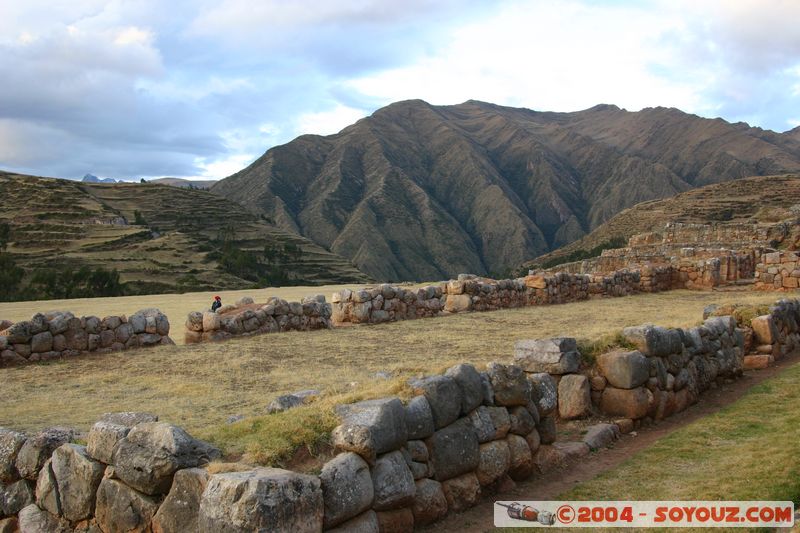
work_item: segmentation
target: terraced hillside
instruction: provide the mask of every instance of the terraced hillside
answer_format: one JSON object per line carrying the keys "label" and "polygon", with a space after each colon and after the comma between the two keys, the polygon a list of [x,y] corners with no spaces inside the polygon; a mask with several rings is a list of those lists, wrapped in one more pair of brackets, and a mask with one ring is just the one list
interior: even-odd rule
{"label": "terraced hillside", "polygon": [[263,257],[265,246],[271,251],[274,267],[288,273],[289,279],[278,280],[283,284],[318,284],[367,281],[366,277],[346,260],[301,237],[286,232],[225,199],[205,191],[150,184],[95,184],[11,174],[0,172],[0,222],[10,223],[10,241],[8,251],[29,274],[37,270],[82,266],[116,268],[131,292],[170,292],[190,290],[231,289],[252,287],[255,281],[221,267],[220,249],[226,246],[230,250],[251,252],[252,256]]}
{"label": "terraced hillside", "polygon": [[708,224],[718,222],[731,223],[744,222],[773,223],[798,215],[791,207],[800,205],[800,175],[795,174],[772,176],[758,176],[710,185],[687,191],[667,199],[642,202],[621,212],[583,238],[524,264],[520,271],[543,264],[550,265],[561,259],[565,262],[575,260],[577,254],[584,254],[594,249],[619,247],[633,235],[661,229],[669,222]]}

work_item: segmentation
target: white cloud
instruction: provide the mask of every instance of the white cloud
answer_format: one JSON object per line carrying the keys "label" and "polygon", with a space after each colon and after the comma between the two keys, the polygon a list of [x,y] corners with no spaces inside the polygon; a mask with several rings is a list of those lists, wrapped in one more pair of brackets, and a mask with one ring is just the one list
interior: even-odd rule
{"label": "white cloud", "polygon": [[295,131],[297,135],[306,134],[329,135],[334,133],[338,133],[342,129],[367,115],[365,111],[338,104],[332,109],[327,111],[306,113],[298,117],[296,122]]}

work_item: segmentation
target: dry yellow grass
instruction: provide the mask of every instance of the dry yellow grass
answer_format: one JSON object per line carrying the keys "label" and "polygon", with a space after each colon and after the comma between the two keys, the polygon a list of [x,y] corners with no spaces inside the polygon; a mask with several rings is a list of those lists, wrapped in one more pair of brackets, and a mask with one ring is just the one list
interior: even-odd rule
{"label": "dry yellow grass", "polygon": [[[514,340],[565,335],[591,340],[628,325],[646,322],[672,326],[689,326],[700,322],[703,307],[710,303],[762,303],[777,300],[776,294],[751,292],[719,293],[676,291],[667,293],[588,301],[569,304],[447,316],[431,319],[312,332],[294,332],[231,340],[226,343],[168,347],[95,356],[84,356],[64,362],[39,364],[2,370],[4,399],[0,407],[0,425],[29,430],[59,423],[85,429],[105,411],[148,410],[193,432],[207,436],[230,415],[239,414],[250,417],[264,414],[267,403],[276,395],[313,387],[325,391],[324,404],[345,396],[375,396],[398,390],[401,383],[410,376],[436,372],[456,362],[467,361],[480,364],[495,360],[510,361]],[[208,295],[195,294],[178,296],[141,297],[141,305],[129,305],[135,298],[121,298],[128,309],[147,305],[145,299],[172,314],[208,301]],[[118,311],[111,300],[84,301],[85,309]],[[317,292],[319,288],[291,288],[295,295]],[[387,380],[374,376],[377,371],[390,371],[395,378]],[[177,337],[183,329],[182,320],[173,326]],[[51,301],[43,307],[62,307]],[[223,293],[229,301],[236,294]]]}

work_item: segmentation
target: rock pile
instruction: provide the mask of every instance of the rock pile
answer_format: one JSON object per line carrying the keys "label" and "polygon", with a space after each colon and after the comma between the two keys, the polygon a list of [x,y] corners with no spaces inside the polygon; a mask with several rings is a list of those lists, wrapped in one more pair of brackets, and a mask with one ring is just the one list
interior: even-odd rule
{"label": "rock pile", "polygon": [[189,314],[186,323],[185,340],[187,344],[193,343],[224,340],[229,338],[285,331],[306,331],[331,328],[331,305],[326,303],[324,295],[305,297],[302,302],[290,302],[274,297],[269,298],[266,304],[257,304],[249,297],[242,298],[234,305],[228,305],[221,307],[215,311],[193,312]]}
{"label": "rock pile", "polygon": [[36,314],[29,320],[12,324],[6,329],[0,332],[0,364],[6,366],[71,357],[85,353],[106,353],[141,347],[175,344],[169,336],[170,325],[167,317],[157,309],[143,309],[130,316],[108,316],[102,319],[92,316],[78,318],[69,312],[56,311]]}

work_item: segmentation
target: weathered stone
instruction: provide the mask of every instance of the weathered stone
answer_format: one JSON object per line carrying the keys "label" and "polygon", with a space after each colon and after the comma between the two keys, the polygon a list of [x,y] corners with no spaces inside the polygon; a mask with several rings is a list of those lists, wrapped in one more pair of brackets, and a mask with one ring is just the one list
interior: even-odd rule
{"label": "weathered stone", "polygon": [[542,444],[551,444],[557,440],[557,428],[555,416],[548,416],[542,418],[537,428]]}
{"label": "weathered stone", "polygon": [[751,320],[751,327],[756,340],[756,343],[760,345],[771,345],[775,343],[778,338],[778,330],[771,315],[764,315],[756,317]]}
{"label": "weathered stone", "polygon": [[18,322],[10,326],[5,332],[5,336],[9,344],[24,344],[29,342],[33,334],[31,331],[31,327],[30,322],[26,321]]}
{"label": "weathered stone", "polygon": [[371,474],[374,490],[374,499],[373,508],[377,510],[390,510],[410,505],[413,501],[415,488],[413,476],[406,461],[401,452],[395,451],[383,455],[378,458]]}
{"label": "weathered stone", "polygon": [[462,395],[461,414],[465,415],[483,403],[484,397],[484,393],[480,375],[472,364],[460,364],[450,368],[446,371],[445,375],[454,379],[460,388]]}
{"label": "weathered stone", "polygon": [[623,418],[621,419],[617,419],[613,422],[618,427],[621,434],[628,434],[634,430],[634,420],[627,418]]}
{"label": "weathered stone", "polygon": [[270,402],[267,407],[267,413],[270,414],[284,411],[301,406],[303,403],[303,399],[293,394],[288,394],[279,396]]}
{"label": "weathered stone", "polygon": [[334,444],[337,449],[356,452],[371,464],[378,454],[398,449],[404,444],[408,437],[406,422],[406,412],[400,400],[396,398],[388,398],[340,405],[335,408],[343,423],[333,431]]}
{"label": "weathered stone", "polygon": [[510,465],[510,452],[508,444],[505,440],[499,440],[486,443],[480,445],[479,451],[480,455],[479,465],[475,472],[478,480],[481,486],[490,485],[507,473]]}
{"label": "weathered stone", "polygon": [[414,525],[421,526],[427,525],[436,522],[445,516],[448,511],[448,503],[443,491],[441,483],[431,479],[422,479],[415,482],[416,487],[416,491],[413,504],[411,508],[413,513],[414,521]]}
{"label": "weathered stone", "polygon": [[431,376],[422,379],[413,381],[412,385],[415,391],[424,395],[428,401],[432,413],[435,428],[439,429],[452,423],[460,416],[463,401],[461,389],[455,380],[448,376]]}
{"label": "weathered stone", "polygon": [[376,512],[380,533],[411,533],[414,529],[415,519],[411,508],[404,508],[396,510]]}
{"label": "weathered stone", "polygon": [[[94,514],[96,493],[105,469],[104,465],[90,458],[83,446],[67,443],[56,449],[49,461],[49,466],[41,470],[37,487],[37,503],[52,514],[64,517],[71,522],[76,522],[90,517]],[[45,491],[39,491],[40,486],[49,486],[54,494],[54,498],[44,501],[38,501]]]}
{"label": "weathered stone", "polygon": [[652,393],[644,387],[640,387],[632,389],[621,389],[613,387],[607,387],[603,392],[601,403],[601,409],[605,414],[633,419],[642,418],[647,414],[649,406],[653,398]]}
{"label": "weathered stone", "polygon": [[448,294],[445,301],[444,308],[446,312],[454,313],[465,312],[472,309],[472,299],[470,295],[466,294],[456,294],[458,295]]}
{"label": "weathered stone", "polygon": [[268,531],[317,532],[322,530],[324,509],[322,489],[318,478],[275,468],[259,468],[249,471],[218,474],[211,476],[201,499],[198,524],[200,533],[237,533],[243,531]]}
{"label": "weathered stone", "polygon": [[622,389],[633,389],[642,385],[646,382],[650,375],[650,365],[646,357],[638,351],[632,352],[612,352],[604,354],[598,357],[597,362],[600,369],[611,386]]}
{"label": "weathered stone", "polygon": [[10,483],[17,480],[20,477],[16,467],[16,461],[19,452],[26,440],[25,435],[21,433],[8,429],[0,428],[0,482],[5,483]]}
{"label": "weathered stone", "polygon": [[338,455],[333,459],[325,464],[320,475],[321,486],[324,499],[324,526],[328,528],[336,526],[372,507],[374,496],[373,483],[367,463],[357,454],[349,452]]}
{"label": "weathered stone", "polygon": [[380,526],[376,511],[369,510],[356,517],[351,519],[337,527],[326,531],[333,533],[380,533]]}
{"label": "weathered stone", "polygon": [[522,436],[526,435],[535,429],[535,421],[526,407],[520,406],[516,406],[508,409],[510,421],[511,425],[509,431],[514,434]]}
{"label": "weathered stone", "polygon": [[116,479],[104,478],[100,483],[97,493],[95,517],[98,525],[103,532],[126,532],[145,533],[151,531],[150,524],[158,508],[158,504],[154,499],[131,488]]}
{"label": "weathered stone", "polygon": [[762,369],[768,368],[774,361],[774,357],[770,354],[758,354],[754,355],[746,355],[743,359],[743,370]]}
{"label": "weathered stone", "polygon": [[435,471],[435,476],[438,481],[443,481],[474,470],[479,465],[479,444],[477,436],[471,422],[467,419],[461,419],[451,425],[437,431],[426,441],[429,451],[430,459]]}
{"label": "weathered stone", "polygon": [[643,326],[628,327],[623,329],[623,334],[629,342],[633,343],[642,354],[649,356],[657,356],[661,357],[676,353],[680,353],[682,349],[682,345],[680,333],[677,330],[649,325],[641,325]]}
{"label": "weathered stone", "polygon": [[477,477],[473,471],[442,482],[442,490],[446,498],[448,510],[454,512],[461,512],[469,508],[474,506],[477,502],[481,492],[480,484]]}
{"label": "weathered stone", "polygon": [[432,435],[435,430],[430,404],[424,394],[413,398],[409,401],[405,408],[405,418],[408,435],[408,439],[423,439]]}
{"label": "weathered stone", "polygon": [[533,456],[533,460],[536,471],[541,474],[544,474],[562,466],[566,463],[566,458],[560,449],[550,445],[542,445]]}
{"label": "weathered stone", "polygon": [[170,488],[174,472],[180,469],[201,466],[222,455],[219,450],[206,443],[193,438],[180,428],[164,422],[146,422],[138,424],[131,429],[127,436],[120,440],[113,453],[112,461],[115,467],[116,476],[135,489],[149,495],[166,494]]}
{"label": "weathered stone", "polygon": [[19,530],[19,526],[18,521],[16,515],[8,518],[0,519],[0,533],[17,533]]}
{"label": "weathered stone", "polygon": [[551,446],[563,454],[566,461],[574,461],[583,457],[590,453],[590,448],[585,442],[556,442]]}
{"label": "weathered stone", "polygon": [[199,468],[190,468],[177,471],[174,476],[172,485],[168,494],[153,518],[152,525],[153,533],[181,533],[185,531],[197,531],[200,502],[203,493],[207,485],[209,475],[206,470]]}
{"label": "weathered stone", "polygon": [[494,393],[494,400],[497,405],[504,406],[526,405],[531,398],[531,383],[527,380],[525,372],[520,367],[512,365],[505,365],[495,362],[487,364],[487,374],[490,379]]}
{"label": "weathered stone", "polygon": [[140,423],[151,422],[156,422],[159,420],[157,415],[145,412],[117,412],[113,413],[106,413],[101,417],[99,421],[124,426],[130,428]]}
{"label": "weathered stone", "polygon": [[26,440],[18,452],[16,462],[16,467],[21,477],[31,480],[36,480],[41,468],[56,448],[73,439],[73,431],[65,428],[49,428]]}
{"label": "weathered stone", "polygon": [[494,393],[490,378],[486,372],[481,372],[480,375],[484,398],[483,399],[483,405],[490,406],[494,406]]}
{"label": "weathered stone", "polygon": [[541,444],[541,439],[540,435],[538,431],[534,429],[534,430],[524,436],[527,443],[532,454],[537,451]]}
{"label": "weathered stone", "polygon": [[554,338],[550,339],[520,340],[515,343],[514,354],[514,363],[522,368],[527,372],[536,373],[565,374],[577,372],[580,366],[580,355],[577,351],[577,345],[574,338]]}
{"label": "weathered stone", "polygon": [[567,420],[581,418],[590,414],[591,408],[590,387],[589,382],[586,376],[578,374],[570,374],[562,377],[558,386],[558,404],[559,416],[563,419]]}
{"label": "weathered stone", "polygon": [[72,533],[73,530],[67,522],[54,516],[47,512],[42,510],[34,504],[30,504],[20,511],[18,517],[18,525],[21,533]]}
{"label": "weathered stone", "polygon": [[110,464],[112,460],[113,451],[118,442],[128,434],[130,428],[125,426],[100,421],[95,423],[89,433],[87,439],[87,452],[93,458],[106,464]]}
{"label": "weathered stone", "polygon": [[19,513],[21,509],[33,503],[35,499],[35,495],[32,482],[22,479],[8,484],[0,483],[0,516],[10,516]]}
{"label": "weathered stone", "polygon": [[45,331],[36,334],[32,336],[31,343],[31,351],[34,353],[40,353],[47,352],[52,350],[53,342],[53,335],[49,331]]}
{"label": "weathered stone", "polygon": [[510,460],[508,473],[511,478],[516,481],[527,479],[533,472],[533,463],[531,451],[525,439],[520,436],[511,434],[506,437],[505,441],[508,446],[510,454]]}
{"label": "weathered stone", "polygon": [[[484,443],[495,439],[496,430],[488,407],[480,406],[469,414],[468,418],[472,424],[480,443]],[[507,411],[506,416],[508,417]]]}
{"label": "weathered stone", "polygon": [[592,449],[599,449],[609,447],[619,438],[620,434],[619,427],[615,424],[596,424],[588,427],[585,435],[582,441]]}
{"label": "weathered stone", "polygon": [[558,398],[557,387],[554,379],[548,373],[535,373],[528,375],[528,379],[531,385],[531,399],[538,409],[540,417],[545,417],[555,412],[558,404]]}

